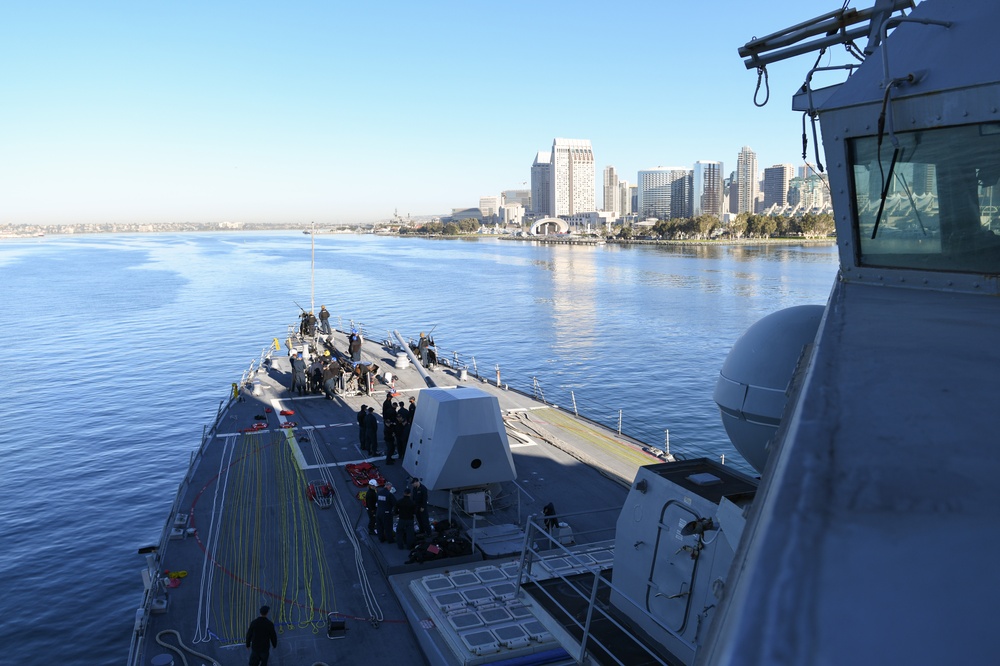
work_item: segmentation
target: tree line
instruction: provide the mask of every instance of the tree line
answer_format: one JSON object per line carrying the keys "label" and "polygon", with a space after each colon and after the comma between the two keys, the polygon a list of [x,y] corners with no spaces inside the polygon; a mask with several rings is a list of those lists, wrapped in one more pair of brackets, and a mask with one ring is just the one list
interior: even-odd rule
{"label": "tree line", "polygon": [[479,230],[481,223],[474,218],[466,218],[461,220],[444,223],[437,221],[424,223],[422,226],[412,228],[404,227],[399,227],[399,234],[434,235],[457,235],[465,233],[473,233]]}
{"label": "tree line", "polygon": [[[703,215],[690,218],[678,218],[657,221],[650,232],[653,237],[666,240],[704,240],[720,238],[738,239],[745,238],[763,238],[796,236],[807,237],[825,237],[834,231],[834,218],[828,213],[815,214],[809,213],[797,217],[787,216],[771,216],[745,213],[741,213],[730,223],[726,225],[712,215]],[[627,225],[622,227],[618,233],[618,238],[629,239],[645,234],[631,226]]]}

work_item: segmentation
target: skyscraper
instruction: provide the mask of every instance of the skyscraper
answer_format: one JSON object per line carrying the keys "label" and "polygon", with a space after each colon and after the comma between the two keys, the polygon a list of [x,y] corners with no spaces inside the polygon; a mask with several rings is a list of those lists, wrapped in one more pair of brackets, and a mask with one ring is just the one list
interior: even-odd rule
{"label": "skyscraper", "polygon": [[531,214],[543,217],[553,215],[552,202],[551,152],[539,151],[536,156],[531,168]]}
{"label": "skyscraper", "polygon": [[553,216],[571,216],[579,213],[596,211],[596,189],[593,151],[589,140],[556,138],[553,142],[551,159],[552,175],[551,187]]}
{"label": "skyscraper", "polygon": [[630,187],[628,181],[620,179],[619,182],[619,190],[620,216],[627,216],[634,212],[633,210],[631,193],[634,187]]}
{"label": "skyscraper", "polygon": [[720,220],[724,212],[723,167],[722,162],[714,161],[697,161],[694,166],[692,196],[692,216],[711,215]]}
{"label": "skyscraper", "polygon": [[738,213],[755,213],[755,205],[758,189],[757,160],[756,155],[749,146],[744,146],[740,152],[737,159]]}
{"label": "skyscraper", "polygon": [[638,172],[638,212],[642,218],[654,217],[660,219],[670,219],[674,217],[686,217],[690,215],[690,206],[688,200],[691,190],[688,180],[690,173],[688,169],[681,167],[657,167],[658,168]]}
{"label": "skyscraper", "polygon": [[789,184],[795,168],[790,164],[779,164],[765,169],[763,184],[763,208],[766,210],[772,206],[785,207],[788,203]]}
{"label": "skyscraper", "polygon": [[621,216],[621,203],[619,179],[614,166],[609,166],[604,168],[603,189],[603,210],[607,212],[612,212],[617,216]]}

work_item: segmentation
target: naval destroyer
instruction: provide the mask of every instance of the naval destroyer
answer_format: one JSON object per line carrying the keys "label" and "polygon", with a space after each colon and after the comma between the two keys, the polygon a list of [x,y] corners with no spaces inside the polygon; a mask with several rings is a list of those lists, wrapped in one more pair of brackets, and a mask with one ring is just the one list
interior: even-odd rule
{"label": "naval destroyer", "polygon": [[[879,0],[871,10],[842,9],[748,43],[739,52],[766,85],[766,67],[790,57],[841,49],[855,60],[841,67],[819,58],[792,102],[815,149],[816,167],[827,169],[836,215],[840,270],[826,306],[795,308],[772,314],[745,332],[721,369],[714,397],[730,437],[761,477],[747,476],[709,459],[670,460],[654,449],[460,364],[432,358],[425,346],[397,334],[364,344],[352,360],[348,355],[349,324],[327,334],[293,327],[249,365],[196,448],[159,541],[144,548],[143,597],[135,617],[128,664],[245,664],[244,631],[261,605],[269,605],[279,633],[270,664],[358,664],[386,660],[399,664],[792,664],[992,662],[1000,647],[988,605],[999,586],[993,507],[1000,505],[1000,466],[991,403],[1000,392],[993,370],[1000,366],[1000,217],[992,195],[1000,177],[1000,80],[992,38],[1000,7],[986,0]],[[362,495],[371,482],[400,498],[415,477],[427,488],[432,528],[403,548],[370,534]],[[358,409],[412,397],[417,405],[402,459],[369,456],[359,447]],[[329,395],[291,392],[290,354],[342,358],[352,377]],[[847,79],[822,88],[816,82],[835,69]]]}

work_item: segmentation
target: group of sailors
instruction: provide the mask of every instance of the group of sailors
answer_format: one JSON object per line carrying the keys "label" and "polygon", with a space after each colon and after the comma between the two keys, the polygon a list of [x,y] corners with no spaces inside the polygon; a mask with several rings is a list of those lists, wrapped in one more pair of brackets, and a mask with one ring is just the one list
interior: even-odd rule
{"label": "group of sailors", "polygon": [[[383,439],[385,446],[385,464],[394,465],[397,454],[400,461],[404,460],[406,446],[416,407],[415,397],[410,397],[408,406],[401,401],[393,402],[393,393],[391,389],[387,391],[385,400],[382,405]],[[357,416],[359,428],[359,443],[361,450],[372,456],[379,455],[377,434],[379,429],[373,406],[362,405]]]}
{"label": "group of sailors", "polygon": [[300,395],[323,393],[328,399],[333,399],[335,395],[343,395],[355,390],[370,396],[374,388],[374,381],[378,371],[378,366],[370,363],[356,363],[338,358],[326,349],[322,355],[313,355],[308,362],[302,351],[293,348],[290,352],[292,378],[289,390]]}
{"label": "group of sailors", "polygon": [[[383,543],[395,541],[399,549],[413,549],[417,535],[429,535],[431,530],[428,512],[428,492],[418,479],[414,477],[411,481],[411,487],[404,489],[402,497],[395,499],[395,490],[389,482],[382,486],[374,479],[369,482],[369,487],[364,498],[369,518],[368,531],[371,535],[378,535],[379,541]],[[394,516],[398,518],[394,528]],[[419,528],[415,529],[414,520]]]}
{"label": "group of sailors", "polygon": [[318,320],[319,330],[322,334],[330,335],[332,331],[329,322],[330,314],[325,305],[321,305],[321,309],[318,317],[311,311],[301,310],[299,332],[303,337],[311,337],[316,334]]}

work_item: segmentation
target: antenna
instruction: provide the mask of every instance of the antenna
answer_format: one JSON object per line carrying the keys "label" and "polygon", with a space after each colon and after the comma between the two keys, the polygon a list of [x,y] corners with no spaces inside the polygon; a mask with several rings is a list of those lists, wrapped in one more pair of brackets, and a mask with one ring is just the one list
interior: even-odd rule
{"label": "antenna", "polygon": [[[877,0],[875,7],[862,10],[844,8],[817,17],[763,37],[751,40],[738,50],[747,69],[762,68],[769,64],[838,44],[851,44],[857,38],[868,36],[870,41],[864,52],[870,54],[879,41],[879,29],[892,12],[915,8],[914,0]],[[799,42],[818,35],[824,36],[805,43]],[[861,27],[848,30],[848,26],[864,23]]]}

